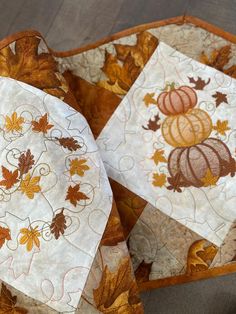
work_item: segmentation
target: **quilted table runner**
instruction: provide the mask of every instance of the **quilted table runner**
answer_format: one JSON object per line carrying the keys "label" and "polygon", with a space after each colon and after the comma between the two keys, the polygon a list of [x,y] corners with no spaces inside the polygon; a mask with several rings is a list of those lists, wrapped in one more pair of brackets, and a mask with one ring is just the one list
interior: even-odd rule
{"label": "quilted table runner", "polygon": [[51,51],[39,33],[32,31],[21,32],[0,41],[0,126],[1,130],[0,185],[0,282],[0,313],[71,313],[140,314],[144,312],[139,293],[143,290],[205,278],[236,271],[235,174],[235,119],[236,37],[192,17],[181,17],[136,27],[82,48],[64,52]]}

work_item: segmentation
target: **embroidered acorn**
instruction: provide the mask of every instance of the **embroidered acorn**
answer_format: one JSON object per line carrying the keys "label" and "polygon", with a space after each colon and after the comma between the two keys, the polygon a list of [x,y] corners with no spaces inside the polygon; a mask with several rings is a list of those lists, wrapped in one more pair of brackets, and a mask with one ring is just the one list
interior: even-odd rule
{"label": "embroidered acorn", "polygon": [[212,176],[218,180],[220,177],[228,175],[230,172],[232,176],[235,174],[235,161],[232,157],[230,152],[228,148],[221,140],[214,138],[208,138],[201,143],[190,147],[182,148],[177,148],[172,151],[169,156],[168,161],[168,169],[171,177],[175,177],[176,175],[180,175],[182,181],[187,185],[191,186],[200,187],[204,185],[203,179],[209,169]]}
{"label": "embroidered acorn", "polygon": [[188,86],[185,86],[175,87],[175,83],[170,83],[172,84],[167,84],[164,91],[158,96],[157,100],[157,104],[160,111],[164,114],[168,116],[171,115],[175,115],[185,113],[190,109],[196,106],[197,102],[197,95],[194,89]]}
{"label": "embroidered acorn", "polygon": [[162,134],[166,142],[170,145],[174,147],[185,147],[194,145],[199,143],[206,139],[210,134],[212,130],[212,122],[210,116],[205,111],[195,108],[190,110],[184,114],[174,115],[176,116],[168,116],[163,122],[161,128]]}

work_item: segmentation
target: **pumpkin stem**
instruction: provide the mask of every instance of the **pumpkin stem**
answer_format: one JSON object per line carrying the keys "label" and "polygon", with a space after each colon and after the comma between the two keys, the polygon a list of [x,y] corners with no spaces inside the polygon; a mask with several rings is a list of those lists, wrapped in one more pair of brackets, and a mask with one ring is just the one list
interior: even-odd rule
{"label": "pumpkin stem", "polygon": [[168,91],[167,92],[171,91],[175,89],[175,82],[171,82],[173,83],[166,83],[166,85],[164,89],[164,91]]}

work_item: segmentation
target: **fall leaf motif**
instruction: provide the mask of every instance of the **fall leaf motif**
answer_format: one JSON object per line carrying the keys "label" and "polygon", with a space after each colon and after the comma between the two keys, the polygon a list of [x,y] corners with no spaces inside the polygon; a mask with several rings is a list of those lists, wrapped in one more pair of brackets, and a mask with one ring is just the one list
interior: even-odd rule
{"label": "fall leaf motif", "polygon": [[228,122],[227,120],[221,121],[222,120],[217,120],[216,125],[213,126],[213,129],[217,131],[217,134],[226,135],[226,131],[230,130],[230,128],[228,126]]}
{"label": "fall leaf motif", "polygon": [[36,132],[43,132],[44,134],[48,133],[46,132],[51,129],[54,125],[48,123],[47,113],[45,114],[41,117],[40,116],[39,121],[34,121],[34,120],[30,123],[32,123],[32,130]]}
{"label": "fall leaf motif", "polygon": [[[113,55],[106,51],[105,54],[105,61],[104,65],[101,70],[105,73],[108,78],[108,81],[106,81],[111,87],[112,88],[108,88],[108,85],[103,82],[105,81],[100,82],[98,82],[97,86],[103,87],[111,91],[114,89],[114,85],[117,84],[121,89],[121,94],[123,95],[125,90],[127,92],[131,86],[134,81],[137,77],[139,73],[139,67],[136,66],[133,61],[132,57],[129,54],[126,58],[123,65],[120,65],[118,60],[116,56]],[[118,88],[116,88],[117,90],[118,92]]]}
{"label": "fall leaf motif", "polygon": [[5,125],[7,132],[9,132],[18,131],[18,132],[22,130],[22,125],[24,122],[24,118],[22,117],[18,117],[16,112],[13,112],[11,116],[6,116],[5,121]]}
{"label": "fall leaf motif", "polygon": [[103,80],[98,82],[98,86],[103,88],[109,91],[119,95],[124,95],[128,92],[124,90],[119,86],[119,85],[117,81],[112,85],[107,82],[108,81]]}
{"label": "fall leaf motif", "polygon": [[9,189],[14,186],[13,185],[19,181],[17,178],[18,178],[18,169],[17,169],[13,171],[8,170],[8,169],[3,166],[2,167],[2,174],[4,179],[0,181],[0,185],[5,186],[6,189]]}
{"label": "fall leaf motif", "polygon": [[40,43],[41,39],[35,36],[30,36],[18,39],[15,43],[14,53],[10,46],[8,46],[0,50],[0,76],[4,76],[13,78],[17,80],[22,81],[29,84],[46,91],[50,93],[51,90],[55,95],[55,90],[57,90],[61,97],[65,94],[63,86],[64,82],[62,75],[59,74],[57,67],[57,63],[53,57],[48,53],[43,52],[41,53],[38,52],[38,47]]}
{"label": "fall leaf motif", "polygon": [[72,137],[63,137],[61,138],[56,138],[56,140],[58,140],[61,146],[64,146],[62,147],[66,148],[71,151],[75,151],[80,148],[82,147],[79,145],[77,140],[76,140]]}
{"label": "fall leaf motif", "polygon": [[231,46],[230,45],[226,45],[217,50],[213,50],[209,59],[204,52],[201,54],[200,61],[205,64],[215,68],[221,71],[223,71],[224,68],[227,63],[229,62],[231,50]]}
{"label": "fall leaf motif", "polygon": [[107,224],[101,240],[100,245],[107,246],[116,246],[119,242],[123,242],[125,240],[124,235],[124,231],[120,221],[119,214],[116,207],[116,205],[113,201],[112,207]]}
{"label": "fall leaf motif", "polygon": [[194,242],[190,247],[188,252],[187,263],[187,268],[186,273],[190,274],[194,272],[201,271],[208,269],[217,252],[217,247],[206,240],[205,239],[201,239]]}
{"label": "fall leaf motif", "polygon": [[159,161],[160,162],[166,163],[167,161],[167,160],[164,155],[164,150],[157,149],[151,158],[152,159],[153,159],[155,164],[158,165]]}
{"label": "fall leaf motif", "polygon": [[25,245],[26,243],[26,248],[29,253],[33,248],[34,245],[39,248],[40,247],[40,243],[39,238],[41,235],[39,231],[38,230],[38,226],[34,227],[36,228],[32,228],[30,227],[29,229],[25,228],[22,228],[20,231],[20,232],[22,235],[20,239],[20,243],[21,245]]}
{"label": "fall leaf motif", "polygon": [[149,277],[151,270],[153,262],[149,263],[147,263],[143,260],[139,265],[138,267],[135,271],[135,277],[138,283],[149,281]]}
{"label": "fall leaf motif", "polygon": [[144,96],[143,100],[147,108],[150,104],[155,104],[156,106],[157,102],[154,98],[153,98],[155,94],[156,93],[148,93]]}
{"label": "fall leaf motif", "polygon": [[196,90],[203,90],[205,86],[209,84],[211,79],[209,77],[208,81],[203,80],[202,78],[198,77],[196,81],[193,77],[188,77],[190,83],[194,84],[196,86],[192,87]]}
{"label": "fall leaf motif", "polygon": [[90,169],[88,165],[84,164],[88,161],[85,159],[79,159],[77,158],[70,161],[70,175],[72,176],[76,174],[80,176],[84,176],[85,172],[86,171]]}
{"label": "fall leaf motif", "polygon": [[215,186],[219,178],[218,176],[213,176],[213,175],[210,169],[208,168],[205,175],[201,180],[203,184],[204,187],[213,186]]}
{"label": "fall leaf motif", "polygon": [[173,190],[174,192],[176,191],[180,193],[182,192],[181,187],[186,186],[188,185],[182,181],[182,178],[180,173],[177,173],[176,175],[172,177],[168,177],[167,180],[170,185],[166,188],[169,190]]}
{"label": "fall leaf motif", "polygon": [[9,228],[5,228],[0,226],[0,248],[2,247],[6,240],[11,240],[10,230]]}
{"label": "fall leaf motif", "polygon": [[160,128],[160,124],[158,124],[158,123],[160,119],[159,114],[158,114],[154,116],[154,120],[153,121],[151,117],[148,122],[147,127],[143,126],[141,127],[146,130],[150,130],[155,132],[156,131]]}
{"label": "fall leaf motif", "polygon": [[27,314],[28,312],[29,311],[21,307],[16,306],[17,300],[17,296],[12,296],[12,294],[9,289],[8,289],[4,283],[2,283],[0,297],[0,314]]}
{"label": "fall leaf motif", "polygon": [[66,224],[66,220],[63,212],[64,210],[64,208],[63,208],[60,213],[59,213],[54,217],[50,226],[50,229],[52,233],[53,235],[54,233],[55,239],[57,239],[62,235],[63,235],[66,228],[67,228]]}
{"label": "fall leaf motif", "polygon": [[216,107],[217,107],[222,103],[227,103],[228,105],[227,95],[223,93],[219,92],[217,92],[213,95],[211,96],[214,97],[216,100]]}
{"label": "fall leaf motif", "polygon": [[26,178],[22,180],[20,184],[20,190],[23,194],[25,193],[29,199],[33,199],[34,198],[34,194],[39,192],[41,191],[41,187],[38,184],[40,180],[40,176],[36,176],[31,178],[30,174],[29,173],[24,177]]}
{"label": "fall leaf motif", "polygon": [[139,314],[143,313],[141,304],[138,296],[138,292],[134,278],[132,276],[130,261],[130,257],[125,257],[119,264],[119,269],[115,272],[111,272],[106,265],[103,271],[101,280],[98,288],[93,290],[94,299],[97,309],[104,314],[119,313],[119,309],[123,309],[121,313],[132,313]]}
{"label": "fall leaf motif", "polygon": [[117,58],[121,61],[125,61],[126,58],[129,54],[133,58],[135,65],[140,67],[142,69],[145,65],[157,47],[158,43],[158,39],[150,33],[146,31],[137,34],[137,42],[134,46],[128,45],[114,44],[115,49],[117,54]]}
{"label": "fall leaf motif", "polygon": [[80,184],[76,184],[74,187],[70,186],[69,187],[67,191],[66,201],[67,200],[69,200],[71,204],[73,204],[76,208],[77,202],[79,202],[81,200],[86,200],[90,198],[84,194],[84,193],[80,191]]}
{"label": "fall leaf motif", "polygon": [[158,174],[159,173],[154,173],[153,176],[153,180],[152,182],[153,186],[158,187],[163,187],[165,185],[166,181],[166,175],[164,173]]}
{"label": "fall leaf motif", "polygon": [[20,177],[22,177],[23,174],[25,174],[31,169],[35,162],[34,160],[34,156],[31,152],[29,148],[26,152],[21,154],[18,160],[18,168],[20,173]]}

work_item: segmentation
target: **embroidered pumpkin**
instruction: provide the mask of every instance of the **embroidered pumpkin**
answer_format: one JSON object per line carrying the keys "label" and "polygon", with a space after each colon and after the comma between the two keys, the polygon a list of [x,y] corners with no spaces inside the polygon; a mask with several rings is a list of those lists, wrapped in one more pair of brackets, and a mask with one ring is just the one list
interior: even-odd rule
{"label": "embroidered pumpkin", "polygon": [[228,148],[221,140],[213,138],[208,138],[201,143],[194,146],[189,147],[185,148],[177,148],[172,151],[169,156],[168,161],[168,169],[171,176],[174,177],[178,174],[180,174],[181,180],[183,182],[187,185],[191,185],[197,187],[203,186],[202,178],[206,175],[208,168],[211,172],[212,176],[219,178],[220,177],[228,175],[230,173],[233,175],[235,172],[235,161],[232,157],[230,152]]}
{"label": "embroidered pumpkin", "polygon": [[175,88],[173,83],[166,87],[166,91],[162,92],[159,96],[157,100],[157,104],[161,112],[166,115],[175,115],[187,112],[190,109],[194,107],[197,103],[197,95],[193,88],[192,88],[188,86],[182,86],[178,88]]}
{"label": "embroidered pumpkin", "polygon": [[169,116],[163,121],[161,129],[163,137],[168,144],[174,147],[184,147],[191,146],[197,144],[201,142],[209,136],[212,130],[212,123],[211,119],[208,114],[204,111],[196,108],[188,111],[187,113],[174,116]]}

